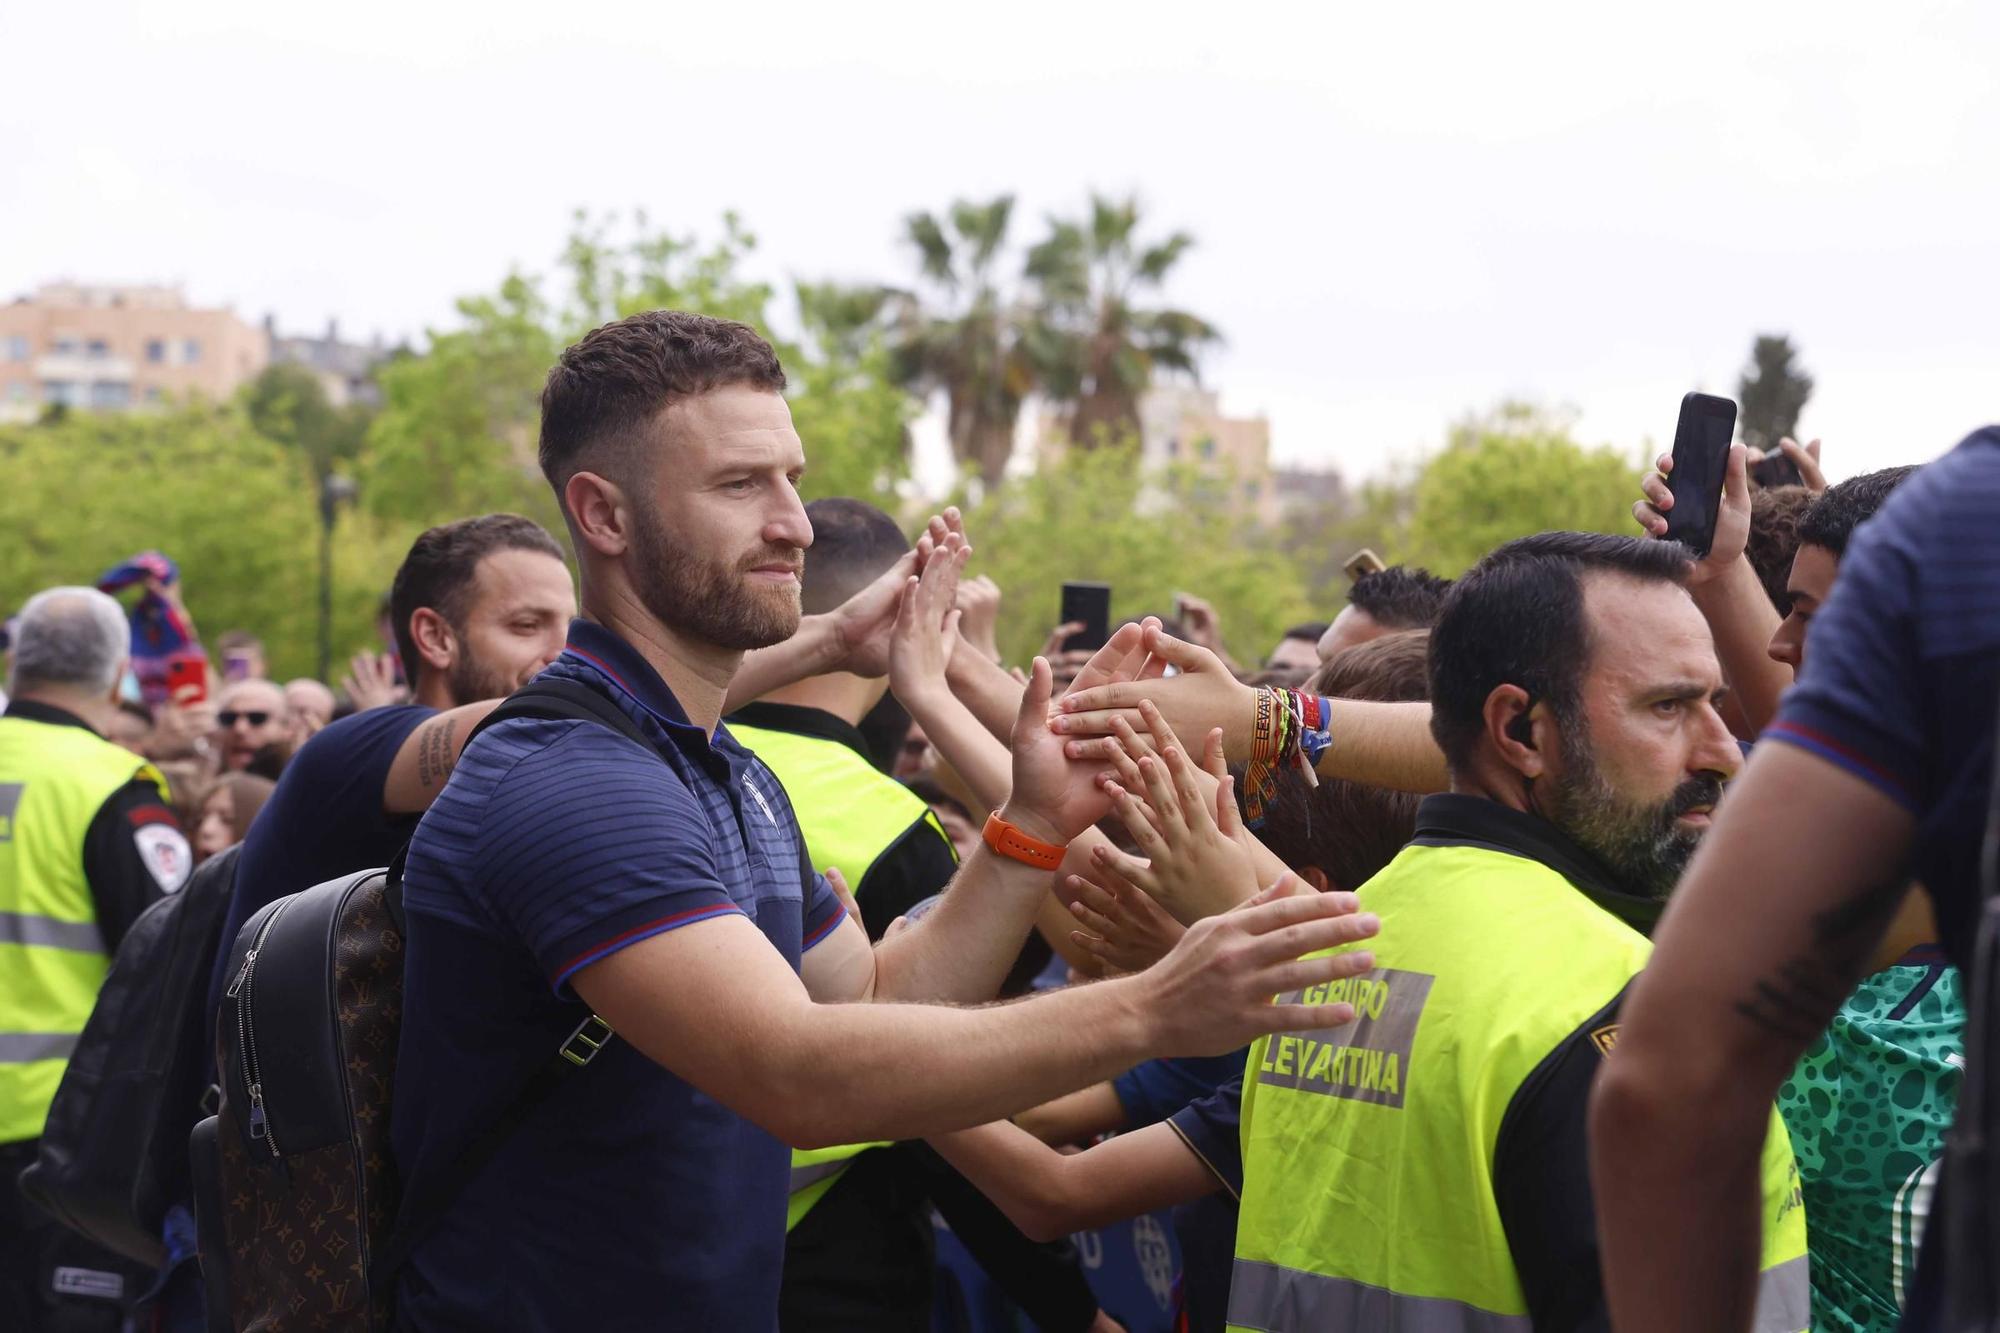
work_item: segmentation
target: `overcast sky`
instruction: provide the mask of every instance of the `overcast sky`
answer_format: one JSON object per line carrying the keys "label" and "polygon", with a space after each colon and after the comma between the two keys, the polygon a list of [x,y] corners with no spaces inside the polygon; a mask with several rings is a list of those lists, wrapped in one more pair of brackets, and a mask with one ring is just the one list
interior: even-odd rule
{"label": "overcast sky", "polygon": [[295,328],[408,338],[450,323],[455,296],[490,289],[511,265],[548,269],[576,209],[643,209],[672,228],[710,232],[726,207],[745,215],[769,277],[907,278],[899,219],[910,210],[1014,190],[1021,236],[1098,190],[1139,193],[1153,226],[1198,236],[1169,296],[1220,325],[1229,343],[1206,367],[1228,411],[1271,415],[1277,456],[1365,474],[1441,441],[1449,420],[1511,394],[1577,408],[1581,437],[1629,450],[1670,440],[1679,395],[1697,387],[1731,394],[1755,332],[1790,332],[1819,383],[1802,425],[1824,436],[1835,474],[1932,457],[2000,411],[2000,5],[1569,5],[945,4],[221,4],[0,4],[0,299],[52,278],[183,282],[193,298]]}

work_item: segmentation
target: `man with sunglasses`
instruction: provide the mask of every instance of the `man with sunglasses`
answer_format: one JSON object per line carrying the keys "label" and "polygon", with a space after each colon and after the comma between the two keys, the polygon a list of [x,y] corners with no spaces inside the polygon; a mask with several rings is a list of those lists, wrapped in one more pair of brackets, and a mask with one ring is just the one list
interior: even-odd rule
{"label": "man with sunglasses", "polygon": [[221,767],[226,773],[246,770],[266,746],[287,742],[293,738],[292,714],[281,687],[266,679],[249,679],[233,683],[223,690],[218,701],[217,734],[213,749],[221,756]]}

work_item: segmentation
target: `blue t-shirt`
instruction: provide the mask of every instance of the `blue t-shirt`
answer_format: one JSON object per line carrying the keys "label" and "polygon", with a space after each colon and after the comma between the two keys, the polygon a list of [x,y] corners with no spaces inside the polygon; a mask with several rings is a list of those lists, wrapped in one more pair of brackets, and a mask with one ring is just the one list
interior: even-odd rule
{"label": "blue t-shirt", "polygon": [[1248,1053],[1248,1047],[1219,1057],[1162,1057],[1142,1063],[1113,1080],[1113,1090],[1126,1117],[1125,1130],[1137,1129],[1164,1120],[1196,1099],[1203,1097],[1233,1079],[1240,1079]]}
{"label": "blue t-shirt", "polygon": [[1904,806],[1918,821],[1910,873],[1931,892],[1946,952],[1968,974],[1979,907],[1978,860],[1993,775],[1996,704],[2000,704],[2000,427],[1988,427],[1912,477],[1858,530],[1843,559],[1833,592],[1812,625],[1811,654],[1765,737],[1801,747],[1845,769]]}
{"label": "blue t-shirt", "polygon": [[334,722],[313,736],[292,758],[244,839],[231,901],[211,979],[209,1012],[219,1010],[235,935],[252,914],[277,899],[339,877],[388,865],[417,827],[416,814],[389,814],[384,807],[385,784],[395,757],[412,732],[439,711],[419,704],[374,708]]}
{"label": "blue t-shirt", "polygon": [[[403,893],[408,930],[404,1010],[391,1141],[408,1190],[447,1165],[497,1117],[589,1012],[567,987],[574,973],[626,946],[681,926],[730,914],[747,915],[791,966],[838,925],[843,909],[824,882],[800,861],[797,827],[781,785],[720,727],[712,740],[692,724],[645,658],[601,625],[573,622],[567,651],[544,673],[603,690],[654,740],[657,757],[597,723],[518,719],[488,728],[469,747],[412,841]],[[411,1257],[398,1285],[397,1316],[402,1328],[546,1330],[706,1329],[775,1330],[790,1155],[781,1142],[618,1040],[534,1109]]]}
{"label": "blue t-shirt", "polygon": [[1215,1176],[1223,1190],[1174,1208],[1173,1219],[1182,1254],[1181,1311],[1184,1326],[1190,1333],[1221,1333],[1225,1327],[1243,1174],[1241,1131],[1242,1066],[1240,1062],[1234,1078],[1168,1117],[1167,1123]]}

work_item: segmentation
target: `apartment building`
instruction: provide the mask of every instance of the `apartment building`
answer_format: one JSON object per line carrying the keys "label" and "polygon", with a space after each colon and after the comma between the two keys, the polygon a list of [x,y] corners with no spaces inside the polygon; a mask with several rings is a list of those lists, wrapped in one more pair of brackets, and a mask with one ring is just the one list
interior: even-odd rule
{"label": "apartment building", "polygon": [[0,306],[0,420],[31,420],[55,403],[82,410],[120,410],[192,395],[221,401],[260,372],[270,359],[270,341],[263,330],[239,319],[231,310],[191,308],[180,289],[161,286],[98,286],[64,282],[43,285],[31,295]]}

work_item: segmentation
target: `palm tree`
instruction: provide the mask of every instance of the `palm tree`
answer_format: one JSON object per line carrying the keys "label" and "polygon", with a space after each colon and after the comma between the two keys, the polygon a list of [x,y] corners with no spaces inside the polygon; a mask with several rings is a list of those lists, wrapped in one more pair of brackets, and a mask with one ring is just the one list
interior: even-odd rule
{"label": "palm tree", "polygon": [[1217,329],[1192,313],[1172,308],[1144,308],[1137,304],[1143,292],[1159,292],[1170,272],[1195,241],[1188,232],[1176,232],[1156,244],[1139,243],[1139,204],[1133,197],[1117,200],[1093,194],[1087,222],[1050,218],[1050,236],[1029,252],[1026,273],[1040,295],[1042,311],[1026,335],[1041,388],[1054,401],[1066,404],[1070,439],[1087,447],[1109,439],[1137,437],[1140,425],[1138,401],[1160,371],[1198,375],[1197,358],[1201,348],[1221,341]]}
{"label": "palm tree", "polygon": [[942,391],[947,401],[947,430],[953,454],[961,466],[974,467],[987,486],[998,484],[1013,450],[1016,424],[1024,401],[1035,386],[1034,370],[1023,345],[1024,315],[1014,297],[1002,289],[994,271],[1003,252],[1014,200],[1007,194],[983,203],[956,200],[942,218],[927,212],[912,213],[905,220],[906,236],[917,252],[921,276],[936,298],[928,307],[915,293],[902,293],[893,330],[897,378],[917,392]]}

